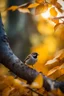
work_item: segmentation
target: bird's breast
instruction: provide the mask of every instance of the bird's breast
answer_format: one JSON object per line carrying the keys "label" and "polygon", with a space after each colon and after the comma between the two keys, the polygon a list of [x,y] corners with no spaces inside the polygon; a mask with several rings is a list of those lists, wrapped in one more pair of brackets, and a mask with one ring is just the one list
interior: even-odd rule
{"label": "bird's breast", "polygon": [[29,60],[26,60],[26,63],[30,65],[32,65],[36,63],[37,59],[30,58]]}

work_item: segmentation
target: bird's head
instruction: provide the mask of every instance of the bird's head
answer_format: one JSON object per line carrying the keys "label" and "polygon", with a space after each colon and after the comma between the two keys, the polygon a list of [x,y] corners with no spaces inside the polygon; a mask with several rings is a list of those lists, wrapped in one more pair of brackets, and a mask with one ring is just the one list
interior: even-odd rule
{"label": "bird's head", "polygon": [[32,56],[35,58],[37,58],[37,57],[39,54],[35,52],[33,54],[32,52]]}

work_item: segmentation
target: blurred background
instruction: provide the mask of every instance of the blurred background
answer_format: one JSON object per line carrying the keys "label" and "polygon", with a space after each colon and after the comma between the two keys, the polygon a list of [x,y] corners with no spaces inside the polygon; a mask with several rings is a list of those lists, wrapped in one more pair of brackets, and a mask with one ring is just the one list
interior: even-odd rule
{"label": "blurred background", "polygon": [[[11,11],[3,11],[7,8],[13,5],[21,5],[27,2],[32,2],[29,0],[0,0],[0,9],[2,16],[3,21],[5,29],[6,32],[9,39],[9,41],[11,48],[16,55],[23,61],[27,55],[31,53],[32,52],[38,52],[39,56],[38,58],[38,62],[34,65],[34,67],[37,71],[41,71],[45,74],[47,74],[47,73],[49,69],[43,65],[46,63],[47,59],[48,60],[59,50],[63,48],[64,48],[64,38],[63,38],[64,36],[62,32],[60,33],[61,32],[54,32],[54,25],[55,25],[52,21],[48,20],[45,17],[44,19],[45,15],[43,17],[42,14],[37,15],[33,15],[28,13],[21,13],[18,11],[17,10],[13,12]],[[59,31],[59,29],[57,30]]]}

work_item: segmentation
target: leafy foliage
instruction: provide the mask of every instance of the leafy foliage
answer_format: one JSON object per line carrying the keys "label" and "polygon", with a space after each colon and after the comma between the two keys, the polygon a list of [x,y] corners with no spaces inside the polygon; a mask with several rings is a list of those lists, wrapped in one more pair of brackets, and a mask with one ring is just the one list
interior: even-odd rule
{"label": "leafy foliage", "polygon": [[[25,7],[27,9],[25,10],[29,9],[28,10],[31,8],[31,9],[34,8],[38,10],[38,12],[36,12],[36,10],[34,11],[39,14],[40,13],[45,12],[46,9],[47,11],[47,9],[49,6],[47,5],[51,5],[52,6],[53,5],[61,12],[63,12],[62,7],[57,1],[58,0],[35,0],[35,3],[26,3],[22,5],[18,6],[12,6],[7,9],[7,10],[11,10],[14,11],[20,8],[22,8],[24,10]],[[53,13],[57,11],[53,8],[53,10],[52,8],[50,14],[52,12]],[[51,15],[53,16],[52,13]],[[42,10],[43,10],[44,10],[43,12]],[[22,11],[21,10],[21,12],[22,12]],[[28,12],[29,11],[27,11],[27,12]],[[57,14],[57,13],[56,12],[56,14]]]}
{"label": "leafy foliage", "polygon": [[[48,62],[44,65],[51,67],[52,68],[48,73],[47,75],[52,77],[52,79],[54,74],[56,80],[57,76],[59,78],[63,75],[64,75],[64,50],[62,50],[60,51],[56,54],[52,60],[46,61]],[[57,74],[58,74],[59,75],[57,75]]]}
{"label": "leafy foliage", "polygon": [[[36,8],[35,9],[35,15],[40,15],[38,14],[44,13],[50,8],[49,12],[51,15],[53,17],[57,16],[58,12],[63,13],[64,11],[62,8],[62,5],[56,0],[35,0],[35,3],[27,3],[17,6],[12,6],[6,9],[9,11],[10,10],[14,11],[17,10],[20,12],[25,13],[30,13],[30,9]],[[58,24],[59,22],[59,20],[53,20],[57,18],[52,18],[52,20],[50,17],[50,21],[51,20],[55,23]],[[59,19],[61,19],[60,17]],[[63,18],[64,18],[64,17],[63,16]]]}

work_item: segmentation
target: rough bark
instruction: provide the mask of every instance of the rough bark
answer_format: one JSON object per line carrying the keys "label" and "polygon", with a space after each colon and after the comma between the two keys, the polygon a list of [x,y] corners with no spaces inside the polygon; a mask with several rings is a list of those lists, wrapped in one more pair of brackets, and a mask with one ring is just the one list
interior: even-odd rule
{"label": "rough bark", "polygon": [[[24,64],[23,63],[20,59],[16,56],[15,55],[12,51],[8,42],[8,39],[4,29],[3,26],[2,21],[0,16],[0,63],[1,63],[8,68],[19,77],[28,81],[28,83],[31,83],[36,77],[39,73],[35,70],[31,68]],[[49,78],[42,74],[42,76],[44,80],[43,84],[44,82],[43,87],[48,91],[49,91],[56,88],[60,88],[63,93],[64,91],[64,82],[60,82],[49,79]]]}

